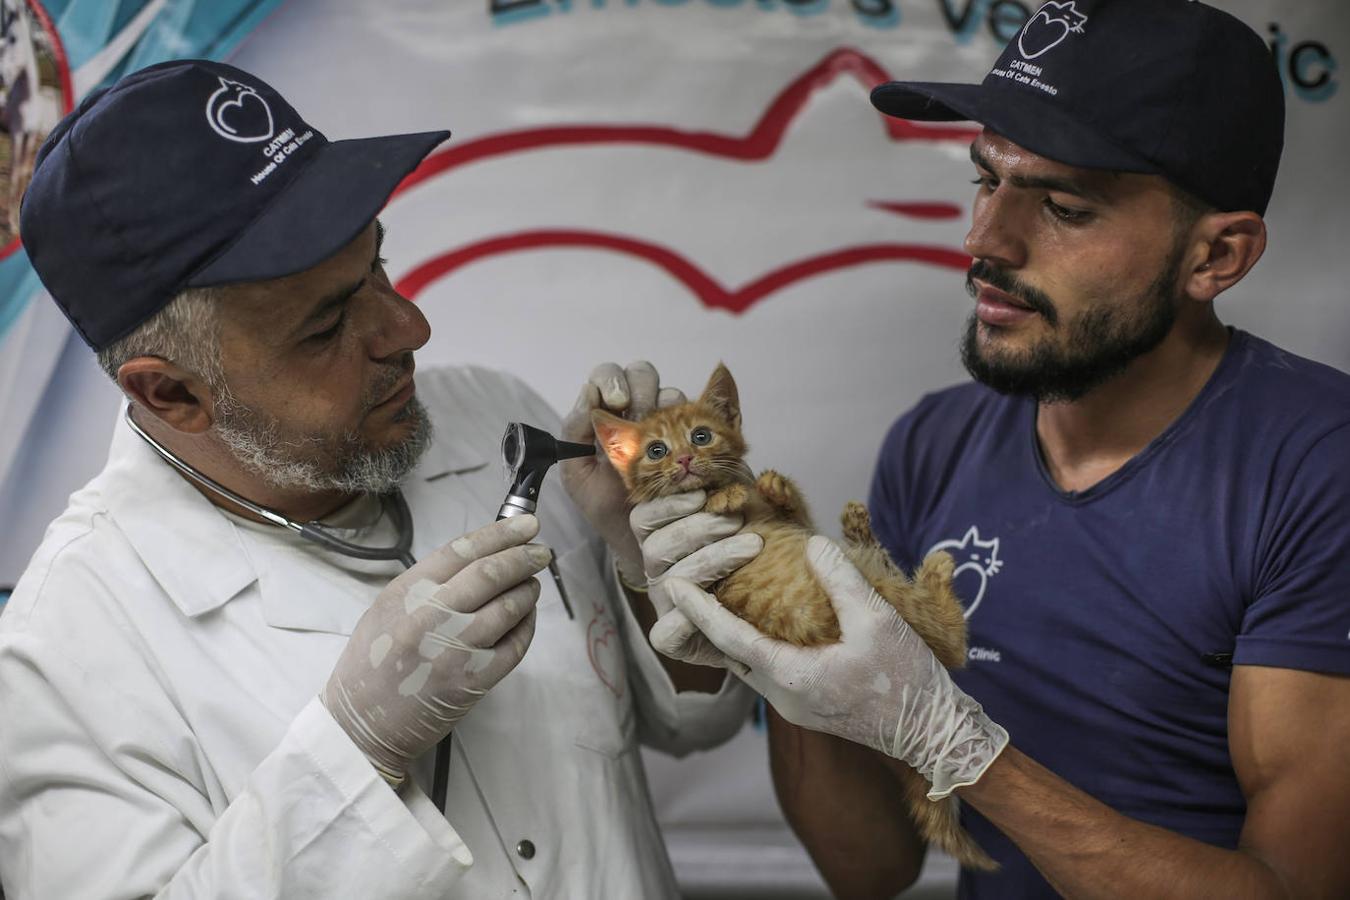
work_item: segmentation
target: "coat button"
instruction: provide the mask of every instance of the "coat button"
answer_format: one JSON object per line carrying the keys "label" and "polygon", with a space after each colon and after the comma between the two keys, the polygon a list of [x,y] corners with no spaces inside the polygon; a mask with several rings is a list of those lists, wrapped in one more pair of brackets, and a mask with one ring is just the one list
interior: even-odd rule
{"label": "coat button", "polygon": [[517,844],[516,851],[521,858],[527,860],[532,859],[535,855],[536,849],[534,844],[529,839],[524,839]]}

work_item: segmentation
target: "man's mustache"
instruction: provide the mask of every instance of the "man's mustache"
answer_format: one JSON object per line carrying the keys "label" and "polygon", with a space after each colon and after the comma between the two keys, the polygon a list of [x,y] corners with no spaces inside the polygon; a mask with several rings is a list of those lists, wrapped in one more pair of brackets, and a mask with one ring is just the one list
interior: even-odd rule
{"label": "man's mustache", "polygon": [[1011,296],[1044,318],[1049,325],[1055,326],[1059,318],[1053,301],[1044,293],[1035,288],[1025,284],[1009,273],[993,266],[984,260],[974,260],[968,272],[966,282],[966,290],[973,299],[979,292],[973,281],[978,279]]}
{"label": "man's mustache", "polygon": [[396,384],[407,377],[414,369],[414,358],[412,352],[408,352],[396,361],[389,363],[387,368],[383,370],[374,385],[368,390],[365,403],[367,410],[372,409],[385,399]]}

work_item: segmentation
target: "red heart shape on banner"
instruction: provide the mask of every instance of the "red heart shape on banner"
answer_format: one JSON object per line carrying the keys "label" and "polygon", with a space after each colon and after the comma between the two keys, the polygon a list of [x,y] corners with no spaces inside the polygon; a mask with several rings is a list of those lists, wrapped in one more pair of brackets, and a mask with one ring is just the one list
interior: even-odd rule
{"label": "red heart shape on banner", "polygon": [[[661,146],[740,161],[764,160],[774,155],[793,121],[802,113],[812,95],[843,75],[852,76],[867,89],[892,79],[889,73],[874,60],[853,48],[838,48],[785,87],[774,99],[752,129],[744,135],[682,130],[666,126],[633,126],[581,125],[549,126],[490,135],[433,153],[401,183],[395,197],[457,168],[500,156],[566,146],[611,144]],[[417,265],[397,282],[395,289],[412,300],[432,282],[472,262],[507,253],[546,248],[588,248],[630,255],[660,267],[687,286],[705,306],[741,314],[762,298],[797,281],[834,270],[874,262],[910,260],[966,271],[970,258],[960,249],[910,244],[877,244],[847,247],[787,263],[737,288],[728,288],[677,251],[626,235],[573,229],[555,229],[496,235],[447,251]],[[950,141],[968,144],[979,132],[967,124],[927,126],[889,117],[881,118],[892,141]],[[960,208],[948,203],[872,202],[872,207],[919,218],[949,219],[960,215]]]}
{"label": "red heart shape on banner", "polygon": [[675,251],[641,240],[620,235],[574,230],[541,230],[494,237],[445,253],[421,264],[398,280],[395,290],[412,300],[432,282],[469,263],[502,254],[540,248],[585,247],[621,253],[643,259],[665,270],[688,287],[706,307],[742,313],[766,296],[797,281],[831,271],[873,262],[907,260],[924,262],[965,272],[970,266],[970,257],[962,251],[940,247],[902,244],[879,244],[849,247],[788,263],[736,289],[729,289],[712,278],[702,269]]}

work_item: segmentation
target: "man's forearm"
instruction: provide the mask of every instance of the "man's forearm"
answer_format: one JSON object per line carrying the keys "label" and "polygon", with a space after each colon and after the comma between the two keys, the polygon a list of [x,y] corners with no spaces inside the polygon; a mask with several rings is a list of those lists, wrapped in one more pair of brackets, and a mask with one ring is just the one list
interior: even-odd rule
{"label": "man's forearm", "polygon": [[1121,815],[1009,746],[975,784],[958,790],[960,797],[1013,840],[1057,891],[1068,898],[1168,897],[1173,898],[1284,898],[1292,896],[1275,872],[1258,858],[1244,852],[1225,850]]}
{"label": "man's forearm", "polygon": [[812,858],[835,897],[845,900],[893,896],[916,880],[926,850],[905,810],[898,782],[887,760],[875,751],[833,736],[790,725],[769,707],[769,750],[775,791],[785,816]]}

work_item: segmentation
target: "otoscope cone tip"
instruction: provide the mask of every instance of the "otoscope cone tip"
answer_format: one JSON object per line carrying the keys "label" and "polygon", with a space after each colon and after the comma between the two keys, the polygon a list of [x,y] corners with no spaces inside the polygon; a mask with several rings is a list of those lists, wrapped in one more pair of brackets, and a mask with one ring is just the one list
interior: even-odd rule
{"label": "otoscope cone tip", "polygon": [[577,458],[596,454],[598,448],[593,444],[583,444],[570,442],[556,441],[556,455],[559,460]]}

